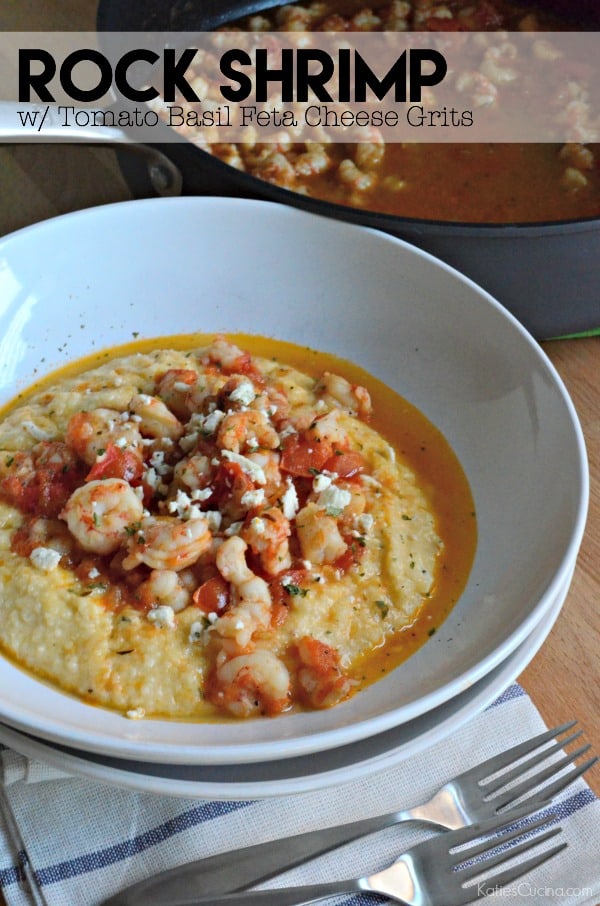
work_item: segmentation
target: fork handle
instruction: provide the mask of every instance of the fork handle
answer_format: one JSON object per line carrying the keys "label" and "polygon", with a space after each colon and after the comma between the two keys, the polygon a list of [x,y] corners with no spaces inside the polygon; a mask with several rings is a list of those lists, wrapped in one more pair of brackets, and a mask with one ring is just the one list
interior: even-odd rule
{"label": "fork handle", "polygon": [[[214,896],[230,891],[238,891],[264,880],[344,844],[398,823],[413,820],[426,820],[415,808],[386,814],[300,834],[284,839],[249,846],[233,852],[224,852],[165,871],[143,880],[103,902],[100,906],[171,906],[179,901],[193,903],[195,898]],[[259,893],[253,890],[253,897]]]}
{"label": "fork handle", "polygon": [[234,892],[215,897],[211,896],[194,899],[188,899],[172,902],[170,906],[244,906],[300,906],[317,902],[335,895],[359,892],[368,888],[363,887],[362,879],[357,879],[265,890],[251,890]]}

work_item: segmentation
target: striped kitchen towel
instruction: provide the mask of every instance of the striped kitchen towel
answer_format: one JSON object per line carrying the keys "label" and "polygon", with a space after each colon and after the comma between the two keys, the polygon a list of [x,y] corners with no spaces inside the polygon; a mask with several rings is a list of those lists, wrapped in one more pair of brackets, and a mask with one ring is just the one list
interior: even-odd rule
{"label": "striped kitchen towel", "polygon": [[[200,857],[270,839],[277,840],[309,829],[385,812],[423,801],[447,780],[478,762],[545,729],[539,713],[520,685],[511,685],[496,702],[444,740],[389,769],[325,790],[253,801],[202,801],[124,790],[92,780],[68,776],[5,748],[0,753],[3,781],[0,787],[0,888],[8,906],[95,906],[123,887],[156,872]],[[489,899],[506,897],[531,906],[554,903],[564,906],[596,906],[600,901],[600,802],[582,778],[567,788],[552,807],[569,847],[555,858]],[[319,880],[357,876],[385,866],[401,852],[432,832],[414,825],[402,825],[365,838],[271,880],[263,886],[315,882]],[[329,901],[346,906],[374,906],[382,900],[366,893]],[[232,851],[232,869],[235,873],[235,856]]]}

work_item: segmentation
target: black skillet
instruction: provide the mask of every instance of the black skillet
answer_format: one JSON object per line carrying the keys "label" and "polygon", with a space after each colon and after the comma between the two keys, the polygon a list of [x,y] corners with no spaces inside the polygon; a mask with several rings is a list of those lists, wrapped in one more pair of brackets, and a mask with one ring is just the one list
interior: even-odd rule
{"label": "black skillet", "polygon": [[[228,166],[190,143],[180,142],[155,145],[174,162],[181,172],[183,195],[219,195],[269,199],[342,220],[380,229],[406,240],[444,260],[484,287],[514,314],[535,337],[542,339],[600,328],[600,217],[559,223],[492,225],[436,222],[363,211],[304,196],[263,181]],[[159,32],[208,31],[242,15],[281,4],[278,0],[112,0],[99,0],[97,23],[100,32]],[[570,16],[576,10],[579,23],[594,31],[600,24],[600,4],[595,0],[538,0]],[[125,178],[136,196],[144,197],[155,193],[145,171],[130,154],[118,155]]]}

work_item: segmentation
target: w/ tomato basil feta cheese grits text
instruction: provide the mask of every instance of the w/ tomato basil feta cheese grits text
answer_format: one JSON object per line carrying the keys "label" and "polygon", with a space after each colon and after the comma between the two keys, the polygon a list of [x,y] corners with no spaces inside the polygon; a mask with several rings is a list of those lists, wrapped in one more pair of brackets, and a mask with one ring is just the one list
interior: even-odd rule
{"label": "w/ tomato basil feta cheese grits text", "polygon": [[[311,376],[277,359],[252,355],[221,335],[199,350],[160,349],[126,354],[78,374],[69,374],[10,411],[0,425],[0,635],[3,651],[26,669],[87,701],[120,710],[130,717],[156,716],[187,719],[278,714],[293,707],[324,708],[338,703],[408,654],[398,640],[421,620],[448,569],[446,544],[430,491],[403,455],[375,429],[370,391],[330,370]],[[465,583],[468,564],[456,581]]]}

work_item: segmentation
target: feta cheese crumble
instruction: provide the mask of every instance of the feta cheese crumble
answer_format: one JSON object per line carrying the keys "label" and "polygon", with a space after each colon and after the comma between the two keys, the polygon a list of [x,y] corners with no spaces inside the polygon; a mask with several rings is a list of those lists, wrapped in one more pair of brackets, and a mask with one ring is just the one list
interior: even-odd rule
{"label": "feta cheese crumble", "polygon": [[335,515],[339,514],[351,501],[352,497],[351,492],[337,487],[332,484],[321,492],[317,500],[318,505],[324,507],[328,514]]}
{"label": "feta cheese crumble", "polygon": [[247,457],[229,450],[223,449],[222,456],[228,460],[239,465],[246,474],[257,484],[262,485],[266,485],[266,477],[263,469],[257,464]]}
{"label": "feta cheese crumble", "polygon": [[281,501],[283,515],[290,521],[294,519],[297,514],[299,507],[299,502],[295,486],[292,480],[288,476],[286,490],[282,496]]}
{"label": "feta cheese crumble", "polygon": [[147,620],[162,628],[175,628],[175,616],[173,608],[168,605],[161,605],[150,610],[147,615]]}
{"label": "feta cheese crumble", "polygon": [[240,402],[242,405],[247,406],[254,400],[256,394],[253,384],[248,380],[243,380],[229,395],[229,399],[233,402]]}
{"label": "feta cheese crumble", "polygon": [[38,547],[33,549],[30,555],[30,559],[35,567],[45,572],[49,572],[55,569],[58,565],[62,555],[57,551],[53,549],[45,547]]}

